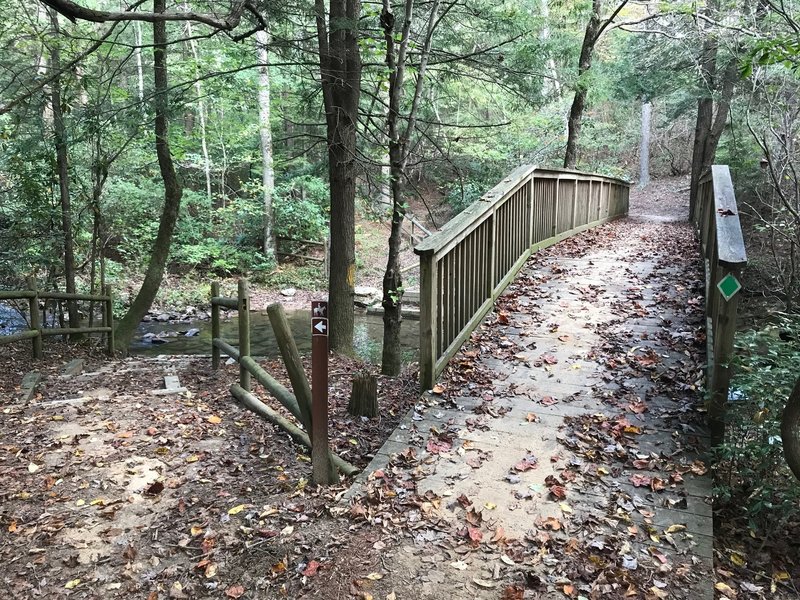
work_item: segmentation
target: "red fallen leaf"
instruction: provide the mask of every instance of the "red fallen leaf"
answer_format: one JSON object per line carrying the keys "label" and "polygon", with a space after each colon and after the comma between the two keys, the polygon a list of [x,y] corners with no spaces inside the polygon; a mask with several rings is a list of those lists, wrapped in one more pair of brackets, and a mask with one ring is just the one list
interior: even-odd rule
{"label": "red fallen leaf", "polygon": [[377,479],[379,478],[383,478],[385,475],[384,471],[379,469],[372,473],[372,476]]}
{"label": "red fallen leaf", "polygon": [[307,577],[312,577],[317,574],[317,572],[321,566],[321,565],[318,561],[312,560],[307,565],[306,569],[301,573]]}
{"label": "red fallen leaf", "polygon": [[648,550],[651,555],[663,564],[666,564],[668,561],[667,557],[654,547],[649,547]]}
{"label": "red fallen leaf", "polygon": [[634,468],[639,469],[646,470],[651,468],[651,461],[644,459],[638,459],[634,460],[632,464]]}
{"label": "red fallen leaf", "polygon": [[434,386],[432,390],[434,394],[440,395],[444,393],[445,389],[443,386],[437,384],[437,385]]}
{"label": "red fallen leaf", "polygon": [[662,491],[666,488],[666,484],[664,480],[659,478],[653,478],[650,485],[651,489],[655,492]]}
{"label": "red fallen leaf", "polygon": [[[257,532],[259,536],[266,538],[272,538],[278,536],[279,532],[276,530],[263,529],[259,529]],[[362,507],[362,515],[367,513]],[[357,506],[362,506],[357,504],[352,507],[354,508]],[[353,511],[351,507],[351,514],[353,514]]]}
{"label": "red fallen leaf", "polygon": [[699,475],[703,475],[707,472],[707,468],[702,461],[697,460],[692,463],[690,471],[691,470],[693,474]]}
{"label": "red fallen leaf", "polygon": [[502,600],[523,600],[524,596],[524,589],[519,586],[513,585],[506,587],[503,593]]}
{"label": "red fallen leaf", "polygon": [[497,318],[497,322],[506,326],[509,322],[508,314],[505,312],[500,312]]}
{"label": "red fallen leaf", "polygon": [[473,545],[478,545],[481,541],[483,537],[482,533],[479,529],[472,527],[468,527],[467,530],[469,539],[472,541]]}
{"label": "red fallen leaf", "polygon": [[482,459],[479,457],[470,457],[472,458],[467,459],[466,463],[473,469],[477,469],[481,467],[483,463]]}
{"label": "red fallen leaf", "polygon": [[554,365],[558,363],[558,359],[552,355],[544,354],[541,356],[541,360],[545,363],[549,365]]}
{"label": "red fallen leaf", "polygon": [[564,342],[570,341],[571,337],[569,334],[564,334],[560,336],[558,336],[559,341]]}
{"label": "red fallen leaf", "polygon": [[545,396],[541,399],[540,403],[544,406],[550,406],[555,404],[559,401],[558,400],[552,396]]}
{"label": "red fallen leaf", "polygon": [[679,472],[678,473],[677,471],[670,474],[670,480],[674,483],[682,483],[684,480],[682,476]]}
{"label": "red fallen leaf", "polygon": [[561,479],[565,482],[574,482],[577,477],[577,473],[566,468],[561,474]]}
{"label": "red fallen leaf", "polygon": [[452,446],[449,442],[439,440],[434,438],[430,438],[427,443],[426,447],[427,451],[433,454],[438,454],[442,452],[447,452],[451,450]]}
{"label": "red fallen leaf", "polygon": [[158,430],[154,427],[149,427],[146,432],[148,435],[153,436],[157,434],[158,432]]}
{"label": "red fallen leaf", "polygon": [[549,488],[549,492],[553,495],[556,500],[562,500],[566,498],[566,489],[562,486],[558,485],[554,485]]}
{"label": "red fallen leaf", "polygon": [[644,475],[634,474],[630,478],[631,483],[636,487],[649,487],[652,481],[650,477]]}
{"label": "red fallen leaf", "polygon": [[538,459],[534,455],[530,454],[516,464],[513,469],[519,472],[525,472],[529,470],[535,469],[538,465]]}
{"label": "red fallen leaf", "polygon": [[546,529],[554,531],[560,530],[562,528],[562,524],[560,520],[556,517],[550,516],[545,519],[541,522],[541,526]]}
{"label": "red fallen leaf", "polygon": [[244,595],[246,589],[241,585],[233,585],[226,590],[225,593],[229,598],[237,599]]}
{"label": "red fallen leaf", "polygon": [[472,504],[472,503],[466,495],[462,493],[457,499],[458,503],[465,509]]}

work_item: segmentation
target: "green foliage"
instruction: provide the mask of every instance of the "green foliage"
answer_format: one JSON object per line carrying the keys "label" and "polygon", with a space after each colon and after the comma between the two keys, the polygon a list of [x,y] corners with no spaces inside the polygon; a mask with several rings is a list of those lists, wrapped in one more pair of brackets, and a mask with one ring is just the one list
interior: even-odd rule
{"label": "green foliage", "polygon": [[800,317],[783,316],[778,319],[776,324],[762,330],[743,333],[737,337],[737,357],[726,426],[726,441],[715,450],[718,461],[716,495],[720,502],[738,507],[753,529],[770,528],[783,520],[800,514],[800,486],[787,467],[782,452],[780,433],[780,421],[783,408],[800,371]]}

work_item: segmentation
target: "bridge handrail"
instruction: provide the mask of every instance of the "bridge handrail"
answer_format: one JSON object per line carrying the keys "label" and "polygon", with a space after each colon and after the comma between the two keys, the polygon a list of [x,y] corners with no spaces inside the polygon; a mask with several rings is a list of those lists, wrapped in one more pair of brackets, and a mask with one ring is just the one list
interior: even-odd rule
{"label": "bridge handrail", "polygon": [[571,170],[542,168],[532,165],[522,165],[513,171],[497,185],[434,234],[419,243],[414,249],[420,258],[420,382],[423,389],[430,389],[449,360],[492,308],[496,299],[514,278],[532,253],[586,229],[627,214],[630,184],[617,178]]}
{"label": "bridge handrail", "polygon": [[705,282],[707,349],[708,359],[706,377],[706,387],[709,394],[709,418],[712,441],[715,445],[723,441],[726,406],[728,398],[731,371],[729,365],[733,355],[739,294],[737,289],[728,299],[717,286],[725,280],[734,288],[740,277],[740,271],[748,264],[736,199],[728,165],[713,165],[709,173],[699,181],[696,205],[692,219],[699,235],[705,270]]}

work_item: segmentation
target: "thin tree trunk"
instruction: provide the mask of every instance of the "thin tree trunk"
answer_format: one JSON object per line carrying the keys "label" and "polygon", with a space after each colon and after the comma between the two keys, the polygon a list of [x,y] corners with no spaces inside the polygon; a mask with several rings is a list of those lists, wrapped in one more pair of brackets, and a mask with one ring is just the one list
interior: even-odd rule
{"label": "thin tree trunk", "polygon": [[268,46],[270,39],[269,33],[265,30],[259,30],[256,34],[256,44],[259,67],[259,79],[258,96],[260,125],[259,126],[262,166],[262,178],[264,213],[263,244],[264,254],[268,257],[273,257],[275,252],[275,243],[273,231],[273,216],[272,199],[274,191],[274,177],[272,136],[270,123],[271,115],[270,97],[271,85],[268,65],[269,61]]}
{"label": "thin tree trunk", "polygon": [[[204,164],[204,172],[206,184],[206,191],[210,206],[213,206],[212,182],[211,173],[211,162],[209,156],[207,141],[206,112],[205,103],[203,98],[202,85],[199,76],[200,55],[196,42],[193,38],[193,29],[191,21],[186,21],[186,28],[189,46],[193,57],[196,80],[194,84],[197,100],[197,110],[200,124],[201,142],[201,148]],[[189,9],[188,5],[184,5],[187,13]]]}
{"label": "thin tree trunk", "polygon": [[[59,189],[64,247],[64,261],[65,289],[67,293],[76,294],[73,224],[72,220],[70,190],[67,137],[66,129],[63,117],[60,74],[61,66],[59,43],[59,25],[57,12],[50,10],[50,17],[53,33],[51,52],[51,69],[55,75],[51,84],[51,98]],[[67,303],[69,326],[75,328],[80,326],[78,309],[76,301],[70,299]]]}
{"label": "thin tree trunk", "polygon": [[603,0],[593,0],[591,16],[587,25],[579,59],[578,72],[578,78],[575,94],[568,118],[567,127],[568,136],[564,164],[565,168],[575,168],[578,156],[578,143],[588,90],[588,83],[585,78],[592,65],[593,53],[597,43],[603,33],[627,4],[630,0],[618,0],[618,4],[607,19],[602,20]]}
{"label": "thin tree trunk", "polygon": [[389,71],[389,112],[387,120],[388,129],[392,203],[392,223],[388,246],[388,258],[383,280],[384,335],[382,353],[382,374],[395,375],[399,373],[402,365],[400,345],[400,336],[402,321],[402,277],[400,261],[402,238],[402,227],[407,205],[403,196],[403,185],[409,153],[409,141],[414,129],[422,95],[425,73],[432,43],[433,32],[437,21],[439,0],[435,0],[432,4],[419,64],[414,95],[407,119],[405,128],[401,133],[399,126],[407,53],[413,16],[414,0],[406,0],[404,17],[399,46],[395,52],[395,20],[391,10],[390,0],[383,0],[382,21],[386,46],[386,60]]}
{"label": "thin tree trunk", "polygon": [[[139,323],[150,307],[159,289],[168,257],[173,233],[177,220],[183,190],[177,179],[169,147],[168,100],[167,44],[166,25],[164,21],[154,21],[153,26],[154,93],[156,152],[165,190],[164,197],[164,205],[157,234],[144,280],[138,293],[124,317],[120,320],[115,331],[115,341],[118,350],[125,352]],[[165,12],[166,0],[154,0],[154,12]]]}
{"label": "thin tree trunk", "polygon": [[640,169],[639,186],[643,188],[649,184],[650,177],[649,170],[651,127],[652,104],[648,101],[642,102],[641,127],[640,156]]}
{"label": "thin tree trunk", "polygon": [[358,22],[361,10],[360,0],[330,0],[329,24],[325,21],[325,0],[315,0],[315,8],[320,60],[320,68],[327,127],[329,180],[330,184],[330,238],[329,313],[329,342],[331,350],[346,354],[353,353],[353,294],[355,283],[355,201],[357,165],[356,158],[356,134],[361,81],[361,62],[358,43]]}
{"label": "thin tree trunk", "polygon": [[143,103],[144,99],[144,79],[142,55],[141,49],[142,43],[142,31],[140,22],[136,21],[133,24],[135,40],[135,46],[134,51],[137,68],[137,73],[138,93],[139,101]]}

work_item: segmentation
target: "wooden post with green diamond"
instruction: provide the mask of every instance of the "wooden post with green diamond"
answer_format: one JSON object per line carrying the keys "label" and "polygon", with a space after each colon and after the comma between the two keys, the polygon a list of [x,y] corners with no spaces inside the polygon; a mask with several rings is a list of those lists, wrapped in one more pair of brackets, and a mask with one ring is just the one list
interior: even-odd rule
{"label": "wooden post with green diamond", "polygon": [[728,167],[723,165],[713,165],[709,178],[702,182],[706,192],[713,191],[713,203],[700,215],[708,219],[707,223],[697,222],[704,242],[713,246],[707,248],[707,302],[709,310],[709,363],[707,387],[709,424],[712,444],[717,445],[724,441],[726,412],[731,374],[731,362],[733,358],[739,292],[742,288],[740,281],[740,272],[748,264],[733,186]]}
{"label": "wooden post with green diamond", "polygon": [[721,294],[717,306],[718,310],[715,319],[713,346],[713,360],[709,385],[709,423],[711,431],[712,443],[716,445],[724,441],[725,419],[731,374],[730,362],[733,357],[738,303],[738,292],[742,287],[734,271],[724,265],[720,265],[718,269],[721,277],[712,293]]}

